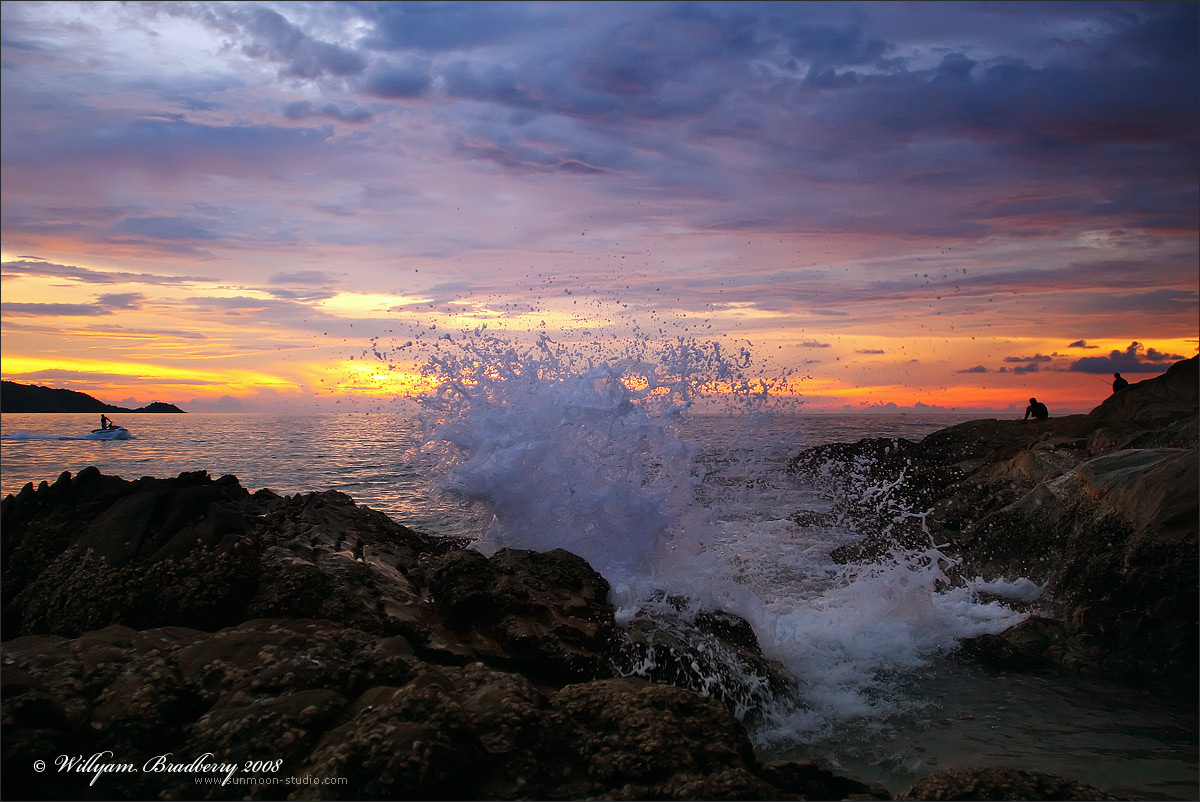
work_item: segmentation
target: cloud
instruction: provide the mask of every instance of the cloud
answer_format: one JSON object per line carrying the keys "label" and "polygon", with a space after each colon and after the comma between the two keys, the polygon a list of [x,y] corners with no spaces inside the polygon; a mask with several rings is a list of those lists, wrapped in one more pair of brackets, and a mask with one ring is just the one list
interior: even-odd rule
{"label": "cloud", "polygon": [[981,373],[989,373],[988,369],[982,365],[977,365],[973,367],[956,371],[958,374]]}
{"label": "cloud", "polygon": [[305,270],[301,271],[275,273],[268,280],[268,284],[285,286],[271,286],[266,289],[268,293],[279,299],[312,302],[334,297],[338,293],[334,288],[338,281],[333,274],[317,270]]}
{"label": "cloud", "polygon": [[1019,365],[1013,369],[1012,373],[1021,374],[1039,372],[1039,365],[1035,363],[1024,365]]}
{"label": "cloud", "polygon": [[331,286],[336,283],[336,277],[324,271],[312,270],[290,272],[280,272],[273,275],[267,280],[271,284],[284,284],[291,285],[298,284],[324,287]]}
{"label": "cloud", "polygon": [[84,106],[58,110],[68,117],[94,115],[93,125],[45,132],[29,139],[6,139],[4,149],[8,168],[48,170],[66,166],[86,174],[119,173],[135,176],[147,173],[176,180],[188,174],[224,175],[244,180],[257,176],[270,176],[279,162],[314,157],[326,134],[306,128],[269,125],[226,125],[175,119],[157,119],[140,116],[119,116],[113,112]]}
{"label": "cloud", "polygon": [[427,72],[420,68],[408,65],[380,62],[373,67],[362,83],[361,88],[363,92],[373,97],[384,99],[408,99],[420,97],[426,94],[432,85],[432,78]]}
{"label": "cloud", "polygon": [[809,339],[798,343],[799,346],[805,348],[830,348],[832,344]]}
{"label": "cloud", "polygon": [[208,226],[209,222],[196,217],[178,216],[152,216],[150,217],[133,217],[124,219],[113,229],[120,234],[132,234],[146,238],[178,241],[205,240],[218,239],[218,234]]}
{"label": "cloud", "polygon": [[131,310],[141,309],[142,303],[145,299],[144,295],[140,293],[116,293],[98,295],[97,304],[112,311]]}
{"label": "cloud", "polygon": [[1096,349],[1100,346],[1091,345],[1087,344],[1086,340],[1077,340],[1066,346],[1069,348]]}
{"label": "cloud", "polygon": [[381,3],[367,5],[361,9],[365,21],[371,23],[371,31],[363,40],[366,47],[378,50],[415,49],[429,51],[456,50],[509,41],[515,35],[523,35],[536,28],[545,29],[547,24],[553,25],[554,16],[523,4],[503,3],[441,4],[407,3]]}
{"label": "cloud", "polygon": [[1003,359],[1007,363],[1017,363],[1050,362],[1054,358],[1039,353],[1033,356],[1008,356]]}
{"label": "cloud", "polygon": [[346,111],[342,111],[338,106],[332,103],[324,104],[318,107],[307,101],[297,101],[286,104],[283,108],[283,115],[290,120],[302,120],[314,118],[325,118],[344,123],[357,125],[368,122],[374,117],[369,110],[359,107],[353,107]]}
{"label": "cloud", "polygon": [[1107,357],[1083,357],[1068,366],[1068,371],[1101,374],[1116,372],[1139,373],[1157,373],[1186,358],[1181,355],[1164,353],[1134,341],[1124,351],[1112,350]]}
{"label": "cloud", "polygon": [[[237,5],[215,4],[197,12],[200,17],[224,32],[233,33],[243,42],[239,51],[250,58],[268,61],[281,65],[281,75],[289,78],[318,79],[328,76],[340,77],[357,75],[365,69],[367,61],[363,55],[349,48],[321,40],[307,33],[274,9],[256,5]],[[183,14],[190,13],[186,8],[169,13]]]}
{"label": "cloud", "polygon": [[35,277],[65,278],[88,283],[102,284],[135,283],[157,285],[184,285],[200,283],[214,283],[218,279],[201,276],[164,276],[146,273],[136,273],[121,271],[104,271],[70,265],[62,265],[38,259],[27,258],[1,263],[0,270],[4,277],[24,276]]}
{"label": "cloud", "polygon": [[95,316],[112,314],[112,310],[106,309],[93,304],[71,303],[36,303],[2,302],[0,308],[5,315],[52,316]]}
{"label": "cloud", "polygon": [[94,303],[35,303],[5,302],[0,305],[4,314],[30,316],[101,316],[110,315],[118,311],[129,311],[141,308],[144,297],[141,293],[101,294]]}
{"label": "cloud", "polygon": [[884,349],[860,349],[855,351],[856,354],[869,355],[882,355],[886,353]]}
{"label": "cloud", "polygon": [[[20,381],[55,381],[62,384],[80,383],[91,385],[136,385],[140,384],[153,385],[179,385],[192,386],[221,384],[221,382],[198,377],[180,378],[159,377],[97,371],[79,371],[67,369],[47,369],[19,374]],[[94,394],[94,389],[87,391]]]}

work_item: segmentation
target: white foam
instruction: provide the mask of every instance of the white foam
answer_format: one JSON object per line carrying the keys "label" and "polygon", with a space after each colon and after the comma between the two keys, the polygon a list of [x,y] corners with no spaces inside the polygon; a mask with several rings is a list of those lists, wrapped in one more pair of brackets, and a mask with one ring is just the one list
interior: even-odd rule
{"label": "white foam", "polygon": [[[765,652],[792,672],[800,690],[798,700],[784,700],[756,736],[764,740],[814,738],[841,721],[879,721],[907,706],[896,679],[955,647],[958,638],[1004,630],[1022,617],[997,601],[980,602],[979,591],[1015,598],[1029,591],[1021,582],[950,587],[943,569],[947,559],[936,549],[897,554],[877,566],[840,566],[829,559],[830,550],[857,537],[850,526],[802,529],[787,518],[802,490],[783,470],[788,446],[769,417],[758,417],[750,400],[764,396],[745,375],[750,355],[743,349],[731,360],[718,345],[679,340],[656,347],[644,342],[615,355],[566,349],[546,338],[527,345],[479,332],[442,341],[425,371],[440,380],[440,395],[426,402],[431,447],[445,456],[445,490],[490,505],[493,521],[475,545],[485,551],[507,546],[543,550],[561,547],[583,556],[610,581],[619,619],[626,622],[667,594],[689,598],[694,605],[731,611],[750,621]],[[740,388],[741,417],[696,419],[690,410],[706,385]],[[901,477],[855,488],[891,510],[898,521],[927,514],[894,501]],[[698,441],[682,436],[689,427],[706,432]]]}

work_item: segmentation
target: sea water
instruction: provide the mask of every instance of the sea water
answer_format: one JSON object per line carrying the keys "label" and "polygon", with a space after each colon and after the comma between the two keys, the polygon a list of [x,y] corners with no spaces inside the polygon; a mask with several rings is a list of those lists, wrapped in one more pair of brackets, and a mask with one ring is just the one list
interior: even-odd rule
{"label": "sea water", "polygon": [[[92,415],[3,415],[0,474],[4,494],[88,466],[128,478],[196,470],[237,475],[248,489],[267,487],[284,494],[336,488],[408,525],[435,534],[470,538],[484,552],[502,547],[567,548],[586,557],[611,582],[619,617],[630,618],[668,593],[686,597],[695,607],[725,609],[750,620],[765,652],[786,667],[798,684],[795,698],[777,700],[751,733],[764,758],[814,759],[832,769],[900,791],[916,779],[942,768],[1000,764],[1055,773],[1109,788],[1127,798],[1193,798],[1197,785],[1196,707],[1119,688],[1052,677],[986,672],[956,659],[957,639],[1012,626],[1039,589],[1019,576],[951,587],[944,580],[945,557],[934,544],[868,566],[842,567],[828,557],[830,550],[861,537],[851,521],[824,527],[802,526],[791,517],[796,510],[829,508],[829,489],[801,484],[786,472],[787,462],[804,447],[871,436],[916,438],[965,418],[942,415],[811,415],[796,407],[773,408],[750,400],[763,389],[743,384],[724,356],[701,344],[678,343],[666,352],[625,354],[613,359],[580,359],[544,343],[518,348],[479,339],[443,347],[429,367],[446,390],[423,406],[373,414],[283,415],[123,415],[134,439],[123,441],[59,440],[92,429]],[[730,403],[706,406],[698,389],[718,379]]]}

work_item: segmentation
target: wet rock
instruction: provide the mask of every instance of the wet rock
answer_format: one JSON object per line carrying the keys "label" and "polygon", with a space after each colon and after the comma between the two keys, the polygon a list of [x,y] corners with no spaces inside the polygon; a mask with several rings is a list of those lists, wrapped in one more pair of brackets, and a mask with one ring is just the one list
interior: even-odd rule
{"label": "wet rock", "polygon": [[950,770],[926,777],[897,798],[903,800],[1112,800],[1117,798],[1097,788],[1053,775],[1009,768],[1003,766]]}
{"label": "wet rock", "polygon": [[1056,662],[1062,663],[1065,649],[1063,643],[1067,636],[1067,627],[1061,622],[1034,614],[1016,626],[1000,634],[987,634],[964,640],[962,644],[962,654],[983,664],[1002,670],[1026,670],[1049,667]]}
{"label": "wet rock", "polygon": [[764,656],[752,627],[743,619],[722,611],[689,609],[684,600],[663,598],[653,612],[642,611],[620,631],[615,664],[620,674],[645,677],[654,681],[692,689],[723,702],[747,723],[755,722],[773,703],[785,704],[796,692],[795,683],[781,666]]}
{"label": "wet rock", "polygon": [[[215,480],[203,473],[128,482],[90,470],[5,500],[3,525],[4,561],[3,791],[19,798],[408,798],[774,798],[796,794],[769,782],[753,758],[741,719],[752,715],[743,698],[711,683],[736,662],[748,687],[784,682],[783,672],[764,657],[747,622],[714,610],[688,615],[688,626],[668,639],[676,666],[713,651],[703,672],[653,675],[655,682],[611,679],[628,636],[616,625],[607,583],[583,559],[569,553],[502,550],[488,558],[456,542],[423,536],[334,492],[285,497],[264,490],[249,495],[232,476]],[[139,763],[163,754],[178,764],[204,757],[211,762],[278,766],[278,775],[347,779],[346,785],[197,784],[196,771],[103,773],[37,775],[33,761],[63,754]]]}
{"label": "wet rock", "polygon": [[[521,674],[476,663],[460,666],[431,664],[416,656],[402,637],[384,638],[330,622],[257,620],[212,633],[176,628],[135,630],[115,626],[73,639],[27,635],[4,643],[3,776],[7,798],[204,798],[384,798],[547,799],[556,798],[695,799],[843,798],[869,791],[865,785],[797,764],[764,768],[754,757],[744,727],[723,704],[689,690],[632,679],[607,679],[549,687]],[[234,778],[313,777],[322,782],[285,788],[262,783],[198,784],[193,777],[221,778],[218,771],[108,773],[89,786],[91,775],[41,775],[32,769],[34,761],[54,754],[109,755],[110,761],[142,764],[160,754],[181,765],[204,755],[210,764],[236,764]],[[246,761],[262,761],[258,768],[246,770]]]}
{"label": "wet rock", "polygon": [[427,567],[427,583],[433,601],[446,617],[446,624],[480,655],[512,662],[524,672],[541,680],[559,683],[609,676],[615,612],[607,600],[610,585],[579,556],[559,549],[544,553],[504,548],[489,558],[471,549],[454,552]]}
{"label": "wet rock", "polygon": [[819,800],[849,799],[864,800],[888,800],[893,797],[884,788],[871,786],[855,780],[837,775],[810,762],[784,762],[764,765],[759,771],[759,775],[777,787],[786,791],[788,795],[795,795],[802,799]]}
{"label": "wet rock", "polygon": [[14,505],[4,522],[3,608],[5,629],[23,633],[51,632],[67,636],[117,623],[138,627],[166,624],[201,627],[219,626],[238,620],[240,610],[253,591],[259,570],[258,541],[251,536],[242,508],[247,495],[234,479],[212,480],[202,471],[171,480],[103,481],[94,476],[63,485],[61,500],[43,506],[39,500]]}
{"label": "wet rock", "polygon": [[861,523],[862,540],[837,549],[832,556],[841,562],[878,561],[896,549],[924,549],[936,545],[958,562],[950,578],[1031,578],[1047,587],[1037,606],[1040,622],[1001,636],[976,639],[970,650],[987,661],[1032,667],[1046,664],[1141,683],[1194,685],[1200,649],[1197,640],[1198,560],[1197,357],[1174,365],[1167,373],[1122,390],[1089,413],[1034,422],[986,420],[968,422],[933,433],[919,443],[874,441],[812,449],[792,461],[797,478],[824,484],[840,520]]}

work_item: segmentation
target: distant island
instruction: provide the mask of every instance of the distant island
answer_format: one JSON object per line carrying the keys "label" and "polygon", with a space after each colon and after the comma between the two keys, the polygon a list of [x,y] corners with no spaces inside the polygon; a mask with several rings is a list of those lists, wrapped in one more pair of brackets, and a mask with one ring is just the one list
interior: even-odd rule
{"label": "distant island", "polygon": [[181,409],[170,403],[156,402],[134,409],[104,403],[85,393],[69,390],[22,384],[4,380],[0,385],[0,413],[106,413],[110,412],[133,413],[185,413]]}

